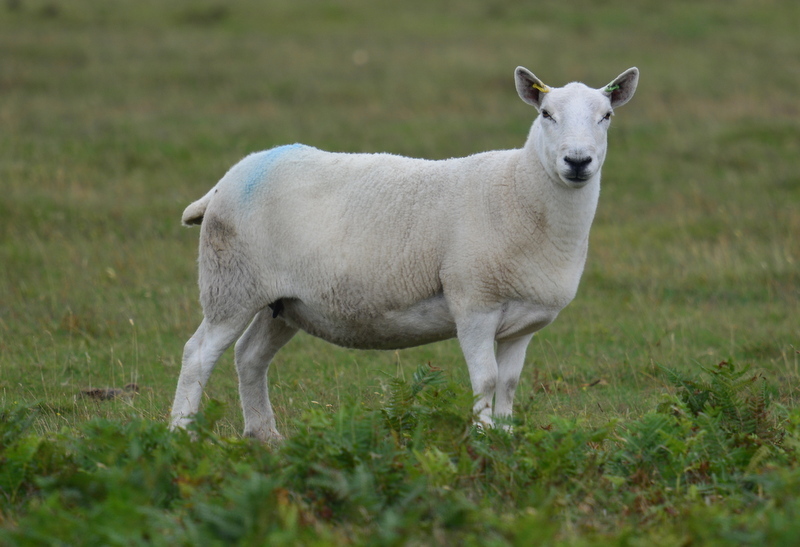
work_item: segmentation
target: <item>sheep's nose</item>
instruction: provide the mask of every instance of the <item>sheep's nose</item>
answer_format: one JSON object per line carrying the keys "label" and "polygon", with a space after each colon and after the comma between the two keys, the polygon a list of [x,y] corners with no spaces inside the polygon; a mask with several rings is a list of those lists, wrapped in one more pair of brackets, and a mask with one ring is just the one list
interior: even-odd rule
{"label": "sheep's nose", "polygon": [[571,167],[574,171],[579,173],[585,169],[592,161],[591,157],[574,158],[567,156],[564,159],[565,163]]}

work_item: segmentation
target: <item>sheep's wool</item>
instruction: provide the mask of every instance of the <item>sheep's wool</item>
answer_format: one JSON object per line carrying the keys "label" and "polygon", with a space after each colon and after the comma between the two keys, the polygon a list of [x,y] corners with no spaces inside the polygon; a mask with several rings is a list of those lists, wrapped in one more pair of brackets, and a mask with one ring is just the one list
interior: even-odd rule
{"label": "sheep's wool", "polygon": [[279,437],[267,390],[266,371],[275,353],[300,329],[336,344],[352,348],[385,349],[403,348],[458,337],[466,360],[476,400],[474,411],[480,424],[491,425],[494,417],[508,418],[528,343],[534,333],[549,324],[576,294],[587,253],[588,237],[599,195],[601,170],[606,154],[606,135],[613,109],[632,98],[638,79],[638,69],[630,69],[603,88],[593,89],[579,83],[551,89],[521,66],[515,74],[519,97],[539,111],[523,148],[486,152],[462,158],[434,161],[383,154],[330,153],[297,143],[249,155],[231,168],[212,190],[184,211],[184,224],[200,224],[199,281],[204,320],[186,346],[173,411],[173,426],[184,426],[198,409],[202,389],[217,359],[234,340],[246,434],[266,440]]}

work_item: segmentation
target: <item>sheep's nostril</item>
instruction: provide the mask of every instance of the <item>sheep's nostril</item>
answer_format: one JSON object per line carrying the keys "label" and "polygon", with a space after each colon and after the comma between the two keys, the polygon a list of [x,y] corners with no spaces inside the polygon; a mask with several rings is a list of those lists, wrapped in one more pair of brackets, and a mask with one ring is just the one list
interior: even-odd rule
{"label": "sheep's nostril", "polygon": [[573,158],[568,156],[563,159],[572,169],[579,172],[585,169],[592,161],[592,157],[577,158]]}

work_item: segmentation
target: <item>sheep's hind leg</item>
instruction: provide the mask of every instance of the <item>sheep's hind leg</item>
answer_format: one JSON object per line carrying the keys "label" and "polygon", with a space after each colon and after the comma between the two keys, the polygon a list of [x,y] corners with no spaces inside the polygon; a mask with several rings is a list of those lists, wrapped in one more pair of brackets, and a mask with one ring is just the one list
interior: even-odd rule
{"label": "sheep's hind leg", "polygon": [[194,334],[185,345],[181,369],[171,415],[171,429],[184,427],[190,423],[193,415],[198,411],[203,390],[219,358],[244,330],[250,318],[241,317],[236,319],[214,323],[205,318]]}
{"label": "sheep's hind leg", "polygon": [[[498,342],[496,352],[498,367],[498,383],[496,391],[494,413],[495,417],[507,420],[511,418],[513,401],[516,389],[523,366],[527,347],[533,335],[531,334],[508,341]],[[510,429],[510,424],[506,423],[503,427]]]}
{"label": "sheep's hind leg", "polygon": [[272,310],[260,311],[235,346],[236,364],[239,380],[239,388],[244,417],[244,435],[264,441],[282,439],[277,429],[273,409],[269,399],[267,373],[271,361],[280,348],[286,344],[298,330],[286,324],[282,319],[273,318]]}

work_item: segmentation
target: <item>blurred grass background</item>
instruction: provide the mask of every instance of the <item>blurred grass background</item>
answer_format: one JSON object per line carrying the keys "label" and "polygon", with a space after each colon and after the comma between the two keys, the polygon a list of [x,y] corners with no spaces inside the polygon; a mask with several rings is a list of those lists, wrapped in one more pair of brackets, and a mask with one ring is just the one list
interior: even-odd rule
{"label": "blurred grass background", "polygon": [[[531,345],[516,402],[519,411],[605,421],[650,410],[666,387],[657,365],[691,369],[729,359],[763,370],[783,404],[796,406],[800,341],[800,210],[800,72],[799,3],[789,0],[679,1],[494,1],[321,2],[312,0],[132,2],[7,0],[0,5],[0,404],[40,404],[40,428],[47,430],[99,415],[123,418],[132,413],[166,420],[180,366],[182,347],[201,319],[196,287],[197,231],[179,227],[180,213],[248,152],[297,141],[333,151],[388,152],[431,158],[459,157],[488,149],[521,147],[535,113],[517,98],[511,74],[522,64],[553,86],[577,79],[598,88],[632,65],[643,72],[635,99],[615,116],[586,272],[576,300]],[[279,354],[269,375],[280,425],[307,407],[373,398],[390,377],[428,361],[467,383],[466,369],[455,341],[397,352],[354,352],[301,335]],[[206,393],[232,403],[222,428],[241,430],[231,353],[220,362]],[[118,387],[135,381],[142,391],[133,399],[100,403],[80,396],[87,387]]]}

